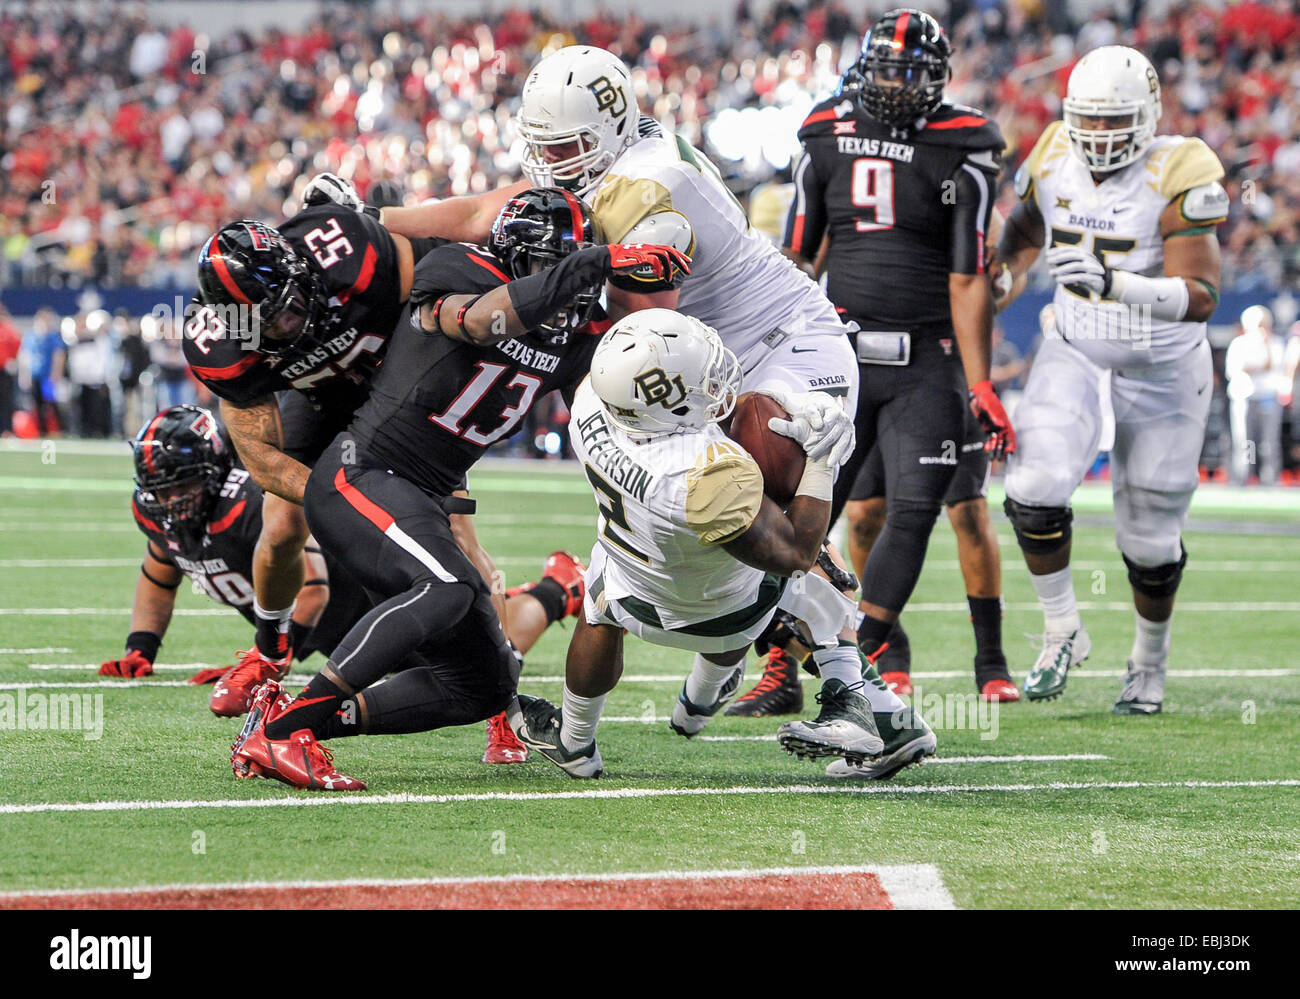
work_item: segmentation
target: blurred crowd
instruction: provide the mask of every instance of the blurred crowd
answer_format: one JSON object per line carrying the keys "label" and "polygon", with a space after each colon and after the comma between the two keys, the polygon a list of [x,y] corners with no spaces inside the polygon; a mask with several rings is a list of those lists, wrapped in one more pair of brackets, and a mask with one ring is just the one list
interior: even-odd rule
{"label": "blurred crowd", "polygon": [[[364,192],[378,180],[395,179],[409,201],[481,190],[519,176],[511,115],[527,68],[546,50],[577,41],[609,47],[632,65],[642,108],[713,155],[740,190],[781,169],[793,151],[793,127],[813,100],[829,92],[855,54],[864,27],[839,0],[741,1],[734,14],[686,25],[660,24],[623,11],[562,22],[550,11],[509,8],[483,18],[457,18],[431,8],[409,19],[368,5],[325,5],[305,30],[233,31],[210,39],[183,25],[162,31],[131,6],[107,2],[91,7],[45,2],[5,6],[0,23],[0,281],[45,286],[189,286],[194,249],[215,227],[234,217],[277,218],[293,207],[304,179],[322,168],[342,172]],[[1070,21],[1069,4],[1039,0],[955,0],[946,21],[956,50],[950,97],[994,112],[1008,140],[1008,166],[1022,159],[1045,124],[1060,114],[1059,98],[1075,59],[1094,46],[1123,41],[1149,53],[1164,79],[1164,131],[1202,135],[1225,161],[1234,214],[1224,229],[1226,286],[1277,287],[1300,273],[1297,209],[1300,199],[1300,1],[1246,0],[1223,9],[1199,3],[1177,3],[1160,16],[1142,16],[1143,0],[1119,13],[1103,9],[1081,25]]]}
{"label": "blurred crowd", "polygon": [[[806,108],[831,91],[855,56],[865,25],[838,0],[742,0],[731,11],[707,8],[691,25],[658,23],[637,12],[597,13],[582,21],[518,7],[468,19],[430,8],[408,18],[367,4],[324,4],[306,29],[234,30],[211,39],[186,26],[160,29],[129,4],[6,3],[0,19],[0,286],[191,288],[195,250],[211,232],[234,217],[277,219],[294,210],[306,179],[322,169],[344,174],[364,193],[409,203],[488,189],[519,177],[518,148],[511,121],[526,70],[546,51],[579,41],[611,48],[630,64],[642,109],[711,154],[738,195],[785,174]],[[1223,160],[1233,208],[1222,230],[1224,286],[1267,296],[1300,278],[1300,0],[1245,0],[1226,7],[1180,2],[1149,16],[1142,0],[1073,21],[1069,4],[1047,0],[954,0],[944,21],[955,48],[949,99],[985,108],[997,118],[1008,143],[1000,207],[1010,210],[1010,176],[1048,122],[1060,116],[1060,98],[1074,62],[1092,47],[1119,42],[1137,45],[1151,57],[1164,82],[1162,131],[1203,137]],[[92,436],[131,434],[151,406],[206,399],[186,373],[179,349],[152,321],[90,308],[71,316],[40,315],[21,324],[0,317],[0,429],[16,406],[31,410],[33,433],[62,428]],[[1283,443],[1242,465],[1229,459],[1233,421],[1272,438],[1273,418],[1266,398],[1232,410],[1232,375],[1220,350],[1222,447],[1207,439],[1207,464],[1234,479],[1289,477],[1300,459],[1300,422],[1291,391],[1300,337],[1272,335],[1264,354],[1279,359],[1249,390],[1273,384]],[[562,449],[563,408],[540,414],[514,444],[523,453],[544,454]],[[998,344],[1002,387],[1013,395],[1029,364],[1010,341]]]}

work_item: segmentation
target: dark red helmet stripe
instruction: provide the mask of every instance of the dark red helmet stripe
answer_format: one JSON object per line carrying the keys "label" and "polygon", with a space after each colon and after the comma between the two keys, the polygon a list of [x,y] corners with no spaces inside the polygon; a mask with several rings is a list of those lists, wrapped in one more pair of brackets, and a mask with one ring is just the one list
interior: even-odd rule
{"label": "dark red helmet stripe", "polygon": [[156,472],[152,445],[158,426],[168,413],[164,411],[156,415],[149,425],[142,440],[142,448],[147,470],[151,475]]}
{"label": "dark red helmet stripe", "polygon": [[903,12],[897,21],[892,41],[892,46],[895,50],[904,48],[905,43],[905,37],[910,17],[909,12]]}
{"label": "dark red helmet stripe", "polygon": [[562,191],[571,211],[573,223],[573,238],[575,242],[583,242],[583,235],[585,227],[581,204],[575,196],[567,191]]}
{"label": "dark red helmet stripe", "polygon": [[252,306],[252,302],[239,287],[230,273],[224,260],[216,246],[217,235],[213,235],[205,247],[205,252],[208,258],[212,262],[213,268],[223,285],[236,301],[242,304]]}

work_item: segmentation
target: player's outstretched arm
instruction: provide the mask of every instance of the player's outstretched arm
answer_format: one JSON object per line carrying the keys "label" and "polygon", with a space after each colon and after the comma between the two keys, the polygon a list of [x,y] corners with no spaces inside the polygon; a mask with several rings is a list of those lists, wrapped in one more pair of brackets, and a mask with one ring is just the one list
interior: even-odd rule
{"label": "player's outstretched arm", "polygon": [[266,491],[300,506],[311,469],[284,453],[280,413],[274,396],[267,395],[244,405],[224,399],[220,402],[223,419],[244,465],[256,482]]}
{"label": "player's outstretched arm", "polygon": [[1027,283],[1027,274],[1046,242],[1046,226],[1035,202],[1031,199],[1017,204],[1005,222],[997,248],[995,268],[992,274],[996,310],[1002,310],[1023,292]]}
{"label": "player's outstretched arm", "polygon": [[145,556],[137,582],[132,610],[130,629],[123,656],[118,659],[104,662],[98,671],[101,675],[134,678],[152,675],[154,661],[171,619],[176,599],[176,591],[183,578],[183,573],[173,564],[157,557],[151,544],[147,544]]}
{"label": "player's outstretched arm", "polygon": [[426,256],[416,268],[412,302],[418,310],[422,330],[482,346],[520,337],[548,322],[574,302],[581,294],[594,292],[610,275],[650,269],[656,277],[666,277],[678,270],[689,274],[689,258],[669,246],[608,244],[578,250],[547,270],[507,283],[480,295],[435,294],[443,281],[436,256]]}
{"label": "player's outstretched arm", "polygon": [[381,210],[380,220],[391,233],[411,238],[436,237],[482,245],[487,243],[493,223],[500,211],[509,200],[531,187],[527,181],[520,181],[509,186],[480,194],[446,199],[437,203],[408,207],[386,207]]}

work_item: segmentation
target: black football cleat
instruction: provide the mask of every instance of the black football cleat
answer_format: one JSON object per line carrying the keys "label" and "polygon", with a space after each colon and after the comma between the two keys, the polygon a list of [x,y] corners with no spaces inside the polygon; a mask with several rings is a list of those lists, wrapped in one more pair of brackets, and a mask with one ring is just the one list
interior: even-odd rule
{"label": "black football cleat", "polygon": [[799,666],[795,659],[779,648],[774,646],[769,649],[761,678],[752,689],[735,700],[724,712],[725,716],[762,717],[798,714],[802,712],[804,701],[802,685],[798,676]]}

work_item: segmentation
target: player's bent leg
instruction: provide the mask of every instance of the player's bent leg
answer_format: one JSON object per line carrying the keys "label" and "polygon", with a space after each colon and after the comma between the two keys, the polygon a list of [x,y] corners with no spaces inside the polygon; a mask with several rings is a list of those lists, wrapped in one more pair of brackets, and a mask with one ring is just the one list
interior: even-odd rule
{"label": "player's bent leg", "polygon": [[263,526],[254,552],[253,567],[255,598],[254,609],[257,620],[256,649],[269,661],[285,662],[291,654],[288,635],[295,601],[305,581],[302,553],[310,533],[302,507],[267,492],[263,499]]}
{"label": "player's bent leg", "polygon": [[856,614],[852,598],[835,587],[819,567],[811,573],[790,582],[782,596],[781,607],[797,617],[815,647],[812,654],[823,682],[817,700],[822,709],[814,719],[784,723],[778,730],[778,743],[798,758],[836,756],[860,762],[879,756],[884,747],[869,693],[879,677],[864,678],[864,660],[857,646],[854,619]]}
{"label": "player's bent leg", "polygon": [[1011,676],[1002,647],[1001,564],[997,538],[985,496],[977,495],[948,505],[948,515],[957,540],[958,558],[966,588],[968,606],[976,643],[974,666],[976,687],[984,701],[1018,702],[1020,694]]}
{"label": "player's bent leg", "polygon": [[749,643],[745,643],[735,650],[715,654],[696,653],[692,668],[684,683],[670,716],[669,727],[678,734],[689,738],[699,733],[711,718],[734,697],[743,679]]}
{"label": "player's bent leg", "polygon": [[1187,558],[1180,534],[1191,499],[1191,491],[1175,494],[1135,488],[1127,484],[1116,490],[1116,513],[1120,518],[1117,538],[1135,599],[1135,638],[1127,665],[1124,687],[1113,709],[1116,714],[1155,714],[1161,712],[1171,637],[1173,608]]}
{"label": "player's bent leg", "polygon": [[255,640],[252,648],[238,653],[238,661],[217,679],[209,703],[210,711],[221,717],[237,717],[247,711],[257,686],[268,679],[278,679],[287,673],[292,660],[291,638],[296,598],[305,581],[303,548],[310,534],[301,507],[268,492],[263,498],[263,525],[253,556]]}

